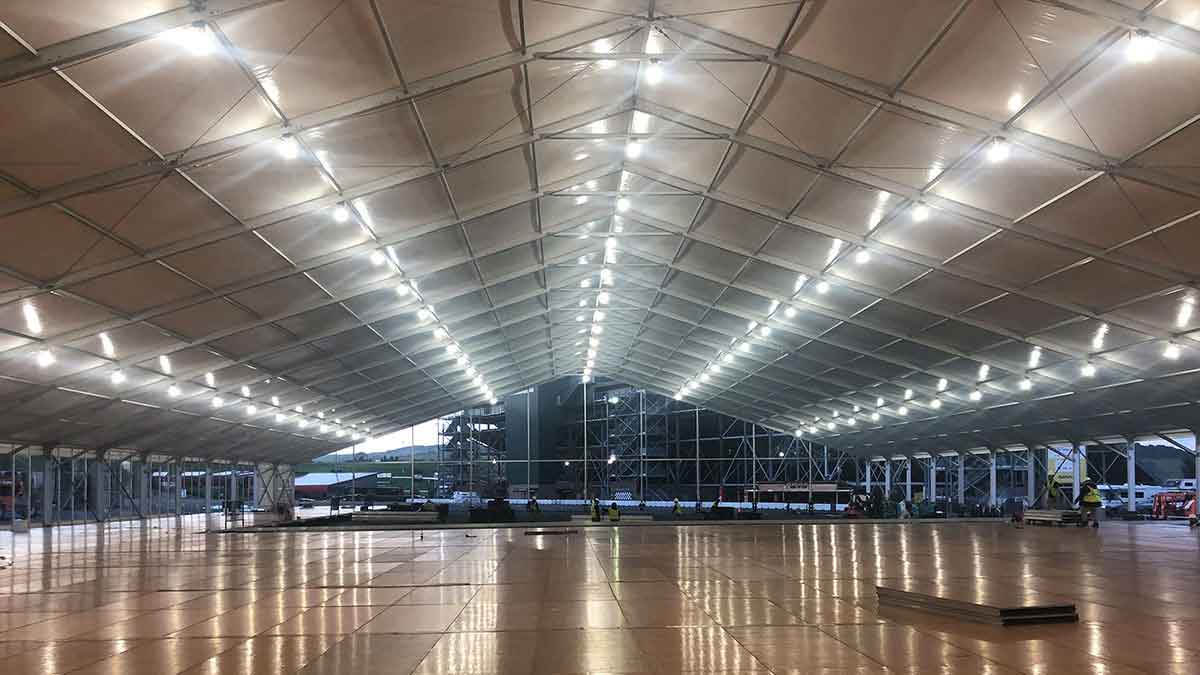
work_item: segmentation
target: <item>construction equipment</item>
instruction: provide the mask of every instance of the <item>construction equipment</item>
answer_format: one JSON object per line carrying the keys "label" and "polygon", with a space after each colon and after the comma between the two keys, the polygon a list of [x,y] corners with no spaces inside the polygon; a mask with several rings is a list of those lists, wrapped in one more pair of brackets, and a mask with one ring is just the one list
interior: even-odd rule
{"label": "construction equipment", "polygon": [[1189,518],[1194,520],[1197,514],[1195,492],[1169,491],[1157,493],[1154,497],[1151,518],[1156,519],[1178,519]]}

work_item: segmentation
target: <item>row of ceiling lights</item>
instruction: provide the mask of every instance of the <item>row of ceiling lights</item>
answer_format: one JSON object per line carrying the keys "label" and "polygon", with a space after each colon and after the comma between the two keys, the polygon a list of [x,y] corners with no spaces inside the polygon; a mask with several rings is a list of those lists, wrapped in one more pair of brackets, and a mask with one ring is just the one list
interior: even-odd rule
{"label": "row of ceiling lights", "polygon": [[[298,428],[303,430],[312,425],[322,434],[332,433],[339,438],[348,436],[357,441],[370,432],[370,428],[358,429],[359,423],[350,423],[348,429],[343,426],[340,417],[327,424],[324,411],[316,413],[316,421],[303,416],[303,406],[297,405],[292,409],[298,415],[296,419]],[[226,407],[226,401],[218,388],[214,373],[206,372],[203,376],[204,386],[213,391],[209,403],[214,410]],[[35,306],[27,301],[22,308],[30,333],[39,334],[43,330],[40,317]],[[101,344],[101,351],[106,358],[113,359],[117,358],[117,347],[111,336],[105,331],[97,336]],[[239,392],[245,403],[245,410],[247,417],[258,414],[258,404],[254,403],[249,385],[241,385]],[[277,396],[271,396],[271,406],[277,410],[274,417],[276,423],[284,424],[292,420]],[[37,351],[36,362],[40,367],[46,368],[56,363],[56,358],[48,348]],[[165,375],[171,375],[173,370],[169,355],[163,354],[157,358],[159,370]],[[122,385],[127,379],[125,372],[118,367],[109,374],[110,381],[115,385]],[[167,387],[167,395],[172,399],[182,397],[182,390],[177,382],[171,382]],[[263,383],[271,383],[269,379]]]}
{"label": "row of ceiling lights", "polygon": [[[596,361],[599,354],[606,315],[605,307],[611,302],[610,292],[605,289],[613,285],[613,271],[609,266],[615,264],[617,251],[617,239],[609,235],[605,240],[598,280],[595,285],[596,291],[594,298],[584,298],[579,301],[580,312],[575,318],[577,323],[585,323],[589,318],[584,310],[591,306],[590,327],[579,329],[579,333],[587,336],[587,348],[581,352],[584,357],[581,380],[584,384],[592,380]],[[580,281],[580,287],[586,291],[593,288],[593,279],[589,276]],[[625,209],[618,206],[618,210],[628,210],[628,200],[622,196],[617,202],[625,201]],[[588,256],[584,256],[580,258],[583,265],[588,262]],[[582,339],[575,344],[581,347]]]}
{"label": "row of ceiling lights", "polygon": [[[483,377],[471,364],[469,358],[437,318],[432,306],[422,304],[417,317],[424,323],[434,322],[433,336],[440,342],[447,342],[447,354],[455,358],[466,374],[494,406],[498,401]],[[217,48],[215,37],[204,22],[197,23],[173,32],[180,44],[196,55],[207,55]],[[1158,51],[1158,43],[1144,31],[1130,32],[1126,55],[1133,62],[1149,62]],[[598,307],[594,310],[588,354],[584,369],[584,381],[590,380],[605,312]],[[1012,150],[1004,138],[996,137],[990,143],[986,154],[989,161],[996,163],[1009,159]],[[299,158],[301,151],[298,141],[290,134],[283,134],[278,143],[279,155],[288,160]],[[713,361],[694,379],[687,382],[675,396],[679,400],[697,386],[696,379],[704,383],[721,368]],[[35,306],[26,302],[22,309],[30,332],[35,335],[42,333],[42,325]],[[647,83],[653,85],[660,83],[664,74],[660,63],[654,59],[644,72]],[[1018,385],[1023,390],[1032,389],[1031,373],[1040,358],[1040,347],[1034,347],[1030,354],[1030,370]],[[1181,303],[1177,323],[1181,328],[1190,320],[1195,301],[1189,296]],[[890,195],[881,191],[879,204],[870,216],[869,229],[873,229],[882,218],[882,208]],[[49,349],[41,349],[35,355],[38,366],[45,368],[55,364],[55,357]],[[634,113],[634,133],[646,133],[650,117],[640,111]],[[929,217],[929,207],[919,202],[912,205],[911,218],[920,223]],[[342,224],[350,218],[350,209],[344,204],[338,204],[333,211],[334,220]],[[637,159],[642,153],[641,141],[630,141],[625,148],[626,158]],[[380,250],[370,256],[375,265],[390,263],[398,273],[398,265]],[[1163,357],[1177,360],[1181,348],[1172,339],[1164,349]],[[105,356],[115,355],[115,347],[106,332],[99,335]],[[415,287],[401,282],[396,291],[402,296],[412,293],[421,301]],[[865,264],[871,260],[869,251],[864,248],[855,254],[855,263]],[[1093,377],[1097,370],[1090,360],[1080,367],[1082,376]],[[605,260],[606,266],[615,249],[615,238],[606,239]],[[657,52],[656,30],[650,30],[646,50]],[[594,43],[594,50],[601,54],[612,49],[606,39]],[[109,376],[114,384],[121,384],[127,378],[119,368]],[[599,285],[611,284],[611,270],[603,266]],[[835,239],[831,248],[830,261],[836,257],[843,242]],[[730,347],[748,351],[750,343],[735,339]],[[617,203],[618,211],[629,209],[629,199],[621,196]],[[1102,343],[1108,326],[1104,323],[1093,341]],[[819,293],[828,292],[829,282],[822,280],[815,285]],[[159,359],[165,373],[169,375],[169,358],[163,354]],[[172,384],[167,389],[172,397],[180,396],[179,386]],[[211,398],[214,408],[221,407],[224,401],[218,394]],[[982,395],[978,388],[969,394],[971,401],[978,401]],[[731,351],[717,356],[724,362],[733,361]],[[778,301],[773,301],[768,321],[778,309]],[[771,330],[765,324],[759,329],[764,338]],[[600,68],[612,67],[612,61],[599,61]],[[940,397],[931,401],[931,408],[940,408]],[[602,290],[597,296],[597,306],[608,293]],[[213,388],[212,373],[206,373],[206,382]],[[247,414],[258,409],[251,403],[247,403]],[[789,317],[794,315],[795,309],[790,306],[785,310]],[[248,387],[242,386],[243,397],[248,398]],[[906,414],[906,406],[899,406],[898,413]],[[283,413],[276,413],[276,421],[283,421]],[[336,434],[343,437],[346,431],[339,429]],[[746,335],[753,337],[753,326]],[[303,428],[308,425],[302,420],[299,424]]]}
{"label": "row of ceiling lights", "polygon": [[[681,400],[709,382],[712,376],[721,373],[721,363],[733,363],[736,351],[749,352],[751,340],[756,334],[764,339],[772,333],[770,327],[750,320],[746,334],[740,338],[732,338],[730,350],[718,353],[714,360],[705,365],[696,376],[686,381],[673,397],[677,400]],[[1028,356],[1026,373],[1018,383],[1019,390],[1030,391],[1034,385],[1033,376],[1040,365],[1043,351],[1040,346],[1031,346]],[[1176,327],[1185,329],[1193,316],[1196,300],[1190,293],[1181,299],[1176,317]],[[943,405],[942,393],[947,391],[949,383],[945,377],[937,380],[937,394],[928,401],[929,409],[938,410]],[[1094,352],[1101,352],[1110,329],[1107,323],[1101,323],[1093,335],[1092,344]],[[894,409],[899,416],[908,416],[908,406],[914,399],[912,388],[906,388],[902,403]],[[1172,339],[1164,348],[1162,356],[1169,360],[1177,360],[1181,354],[1181,347]],[[1099,370],[1090,357],[1080,367],[1080,376],[1087,378],[1093,378]],[[981,385],[989,381],[990,367],[987,363],[979,367],[977,380]],[[842,423],[848,426],[856,426],[859,406],[854,404],[851,416],[842,418]],[[774,300],[768,312],[767,321],[779,317],[781,302]],[[977,402],[983,399],[983,391],[977,386],[966,395],[970,401]],[[841,413],[834,411],[832,420],[825,422],[826,429],[831,431],[836,428]],[[799,275],[795,288],[798,293],[808,282],[808,276]],[[788,318],[793,318],[798,311],[789,304],[781,312]],[[818,293],[828,292],[829,282],[822,281],[815,285]],[[807,430],[811,433],[819,433],[819,416]],[[870,421],[877,422],[881,418],[878,410],[869,414]],[[886,401],[880,396],[876,402],[877,409],[885,409]],[[794,432],[797,437],[803,436],[804,429],[798,427]],[[836,256],[836,241],[830,257]]]}
{"label": "row of ceiling lights", "polygon": [[[459,365],[492,405],[499,403],[496,395],[473,365],[459,343],[453,339],[447,327],[438,320],[434,307],[425,303],[414,280],[397,284],[396,291],[401,298],[411,295],[421,304],[416,313],[418,321],[423,325],[433,325],[433,336],[436,341],[446,344],[447,354],[456,359]],[[338,419],[332,426],[324,422],[323,411],[315,421],[302,416],[297,418],[299,429],[305,429],[311,424],[322,433],[332,432],[337,437],[351,436],[355,441],[364,437],[358,431],[342,429]],[[22,310],[29,333],[40,336],[44,329],[37,307],[31,302],[25,301]],[[370,262],[376,266],[389,265],[394,273],[401,273],[393,251],[375,250],[370,255]],[[214,374],[205,373],[205,384],[214,391],[209,401],[214,409],[225,407],[226,402],[216,387]],[[48,347],[36,351],[35,360],[39,367],[48,368],[56,362],[55,354]],[[104,332],[98,335],[104,355],[109,358],[116,358],[116,348],[111,336]],[[286,137],[281,140],[281,154],[286,157],[299,157],[298,147],[294,138]],[[339,204],[332,210],[333,219],[341,224],[351,218],[350,209],[344,204]],[[242,399],[246,399],[245,409],[248,416],[257,414],[259,408],[250,398],[249,387],[241,386]],[[275,415],[276,423],[284,423],[290,420],[285,410],[279,406],[278,397],[272,397],[272,405],[280,410]],[[159,369],[166,375],[172,375],[170,357],[164,354],[158,357]],[[127,378],[122,369],[117,368],[110,375],[110,381],[115,385],[123,384]],[[181,397],[182,391],[178,384],[173,382],[166,388],[171,399]],[[291,148],[298,150],[293,155]],[[295,412],[302,413],[298,406]]]}

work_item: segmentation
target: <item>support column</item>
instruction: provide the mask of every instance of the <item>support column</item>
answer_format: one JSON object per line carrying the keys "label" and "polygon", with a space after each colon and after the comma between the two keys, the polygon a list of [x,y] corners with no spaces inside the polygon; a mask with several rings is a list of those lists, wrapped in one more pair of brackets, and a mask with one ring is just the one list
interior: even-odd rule
{"label": "support column", "polygon": [[1058,508],[1058,503],[1052,503],[1049,491],[1049,485],[1053,481],[1057,491],[1057,467],[1059,466],[1054,452],[1048,447],[1046,447],[1044,456],[1046,469],[1046,489],[1043,508],[1052,509]]}
{"label": "support column", "polygon": [[590,500],[590,494],[588,490],[588,404],[587,383],[585,379],[581,385],[582,415],[583,470],[582,493],[584,500]]}
{"label": "support column", "polygon": [[696,505],[698,511],[701,506],[701,474],[700,451],[699,416],[698,407],[694,408],[695,432],[695,471]]}
{"label": "support column", "polygon": [[1080,458],[1080,446],[1073,442],[1071,451],[1072,467],[1072,494],[1071,499],[1074,500],[1078,498],[1080,494],[1081,475],[1080,474],[1081,465]]}
{"label": "support column", "polygon": [[47,527],[56,522],[54,511],[56,504],[54,499],[57,493],[57,466],[54,460],[54,448],[43,448],[43,485],[41,510],[43,527]]}
{"label": "support column", "polygon": [[204,494],[204,509],[205,515],[204,519],[205,525],[207,528],[212,512],[212,483],[211,466],[207,461],[204,466],[204,477],[203,486]]}
{"label": "support column", "polygon": [[1026,502],[1029,508],[1034,508],[1037,494],[1036,473],[1036,456],[1033,448],[1027,447],[1026,457],[1027,461],[1026,473],[1027,493],[1027,497]]}
{"label": "support column", "polygon": [[108,513],[110,500],[109,493],[109,478],[106,465],[107,463],[102,454],[91,463],[91,474],[90,478],[91,496],[97,521],[104,521]]}
{"label": "support column", "polygon": [[957,455],[958,462],[957,471],[957,499],[960,505],[965,504],[965,468],[966,454],[960,451]]}
{"label": "support column", "polygon": [[173,499],[175,514],[178,517],[182,515],[183,507],[183,503],[184,465],[183,460],[180,458],[175,460],[175,478],[172,482],[173,488]]}
{"label": "support column", "polygon": [[865,461],[866,474],[865,479],[865,491],[869,496],[871,494],[872,486],[872,460],[868,457]]}
{"label": "support column", "polygon": [[143,519],[148,515],[150,503],[150,480],[147,461],[147,458],[144,456],[136,461],[130,463],[133,471],[134,494],[136,498],[136,510],[139,517]]}
{"label": "support column", "polygon": [[236,501],[239,497],[238,474],[238,465],[235,459],[229,466],[229,487],[227,499]]}
{"label": "support column", "polygon": [[937,481],[936,472],[937,466],[936,464],[937,458],[935,454],[931,453],[927,467],[927,477],[925,493],[925,499],[932,503],[936,501],[936,487]]}
{"label": "support column", "polygon": [[905,460],[905,498],[908,502],[912,500],[912,458],[908,456]]}
{"label": "support column", "polygon": [[993,451],[989,451],[989,506],[994,507],[997,505],[997,474],[996,453]]}
{"label": "support column", "polygon": [[1131,513],[1136,513],[1136,474],[1135,443],[1127,443],[1126,447],[1127,481],[1127,511]]}
{"label": "support column", "polygon": [[892,492],[892,461],[890,457],[885,457],[885,500],[890,500]]}

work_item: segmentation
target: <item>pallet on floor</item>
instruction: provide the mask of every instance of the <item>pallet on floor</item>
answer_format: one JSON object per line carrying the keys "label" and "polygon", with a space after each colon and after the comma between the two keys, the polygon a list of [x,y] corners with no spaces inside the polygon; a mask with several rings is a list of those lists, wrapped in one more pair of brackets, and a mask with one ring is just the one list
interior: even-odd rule
{"label": "pallet on floor", "polygon": [[1044,623],[1078,622],[1078,615],[1074,604],[1011,606],[997,606],[974,603],[880,586],[875,586],[880,607],[893,607],[928,612],[962,620],[998,625],[1014,625]]}
{"label": "pallet on floor", "polygon": [[1026,510],[1023,515],[1024,522],[1032,524],[1078,524],[1081,520],[1081,515],[1079,511],[1073,510],[1054,510],[1034,509],[1032,510]]}

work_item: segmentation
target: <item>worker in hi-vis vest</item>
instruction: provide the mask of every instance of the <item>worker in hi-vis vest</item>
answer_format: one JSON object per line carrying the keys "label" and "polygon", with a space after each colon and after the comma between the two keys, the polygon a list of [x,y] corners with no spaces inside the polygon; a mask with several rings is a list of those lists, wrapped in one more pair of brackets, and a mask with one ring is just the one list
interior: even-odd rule
{"label": "worker in hi-vis vest", "polygon": [[1076,500],[1081,512],[1081,517],[1079,526],[1084,527],[1090,519],[1093,528],[1099,528],[1099,523],[1097,517],[1098,512],[1102,507],[1102,497],[1095,483],[1090,480],[1081,485],[1080,494]]}

